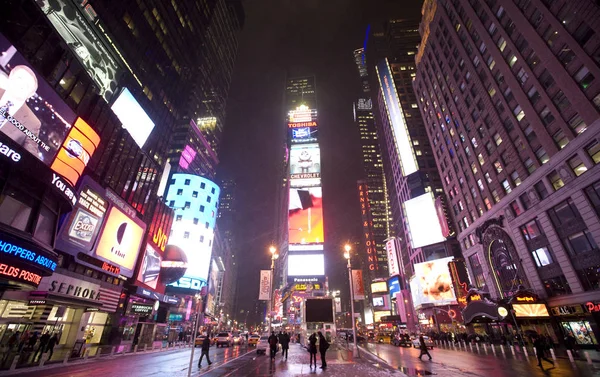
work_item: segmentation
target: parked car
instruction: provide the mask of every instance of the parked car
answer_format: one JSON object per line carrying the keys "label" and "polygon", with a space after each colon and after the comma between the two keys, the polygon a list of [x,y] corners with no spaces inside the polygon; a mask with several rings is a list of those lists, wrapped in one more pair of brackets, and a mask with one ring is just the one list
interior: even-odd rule
{"label": "parked car", "polygon": [[260,354],[264,355],[266,354],[268,349],[269,349],[269,345],[268,341],[269,335],[265,334],[260,337],[260,338],[257,344],[256,349],[257,354],[262,355]]}
{"label": "parked car", "polygon": [[409,335],[407,334],[398,334],[392,338],[392,343],[394,346],[411,347],[413,346],[412,341]]}
{"label": "parked car", "polygon": [[227,332],[222,332],[217,334],[217,341],[216,343],[217,347],[225,345],[229,348],[233,343],[233,338],[231,333]]}
{"label": "parked car", "polygon": [[249,336],[248,341],[248,346],[257,346],[258,343],[260,339],[260,336],[255,334],[253,334]]}
{"label": "parked car", "polygon": [[[432,349],[434,348],[434,344],[432,340],[427,336],[424,336],[425,343],[427,347],[427,348]],[[419,337],[413,337],[415,336],[411,337],[412,341],[412,344],[414,348],[419,348],[420,346],[420,342]]]}

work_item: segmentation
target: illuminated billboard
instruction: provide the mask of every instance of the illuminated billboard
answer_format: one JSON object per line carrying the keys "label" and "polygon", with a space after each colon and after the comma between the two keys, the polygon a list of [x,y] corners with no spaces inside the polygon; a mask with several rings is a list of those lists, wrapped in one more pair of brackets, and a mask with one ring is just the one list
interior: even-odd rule
{"label": "illuminated billboard", "polygon": [[302,122],[288,123],[289,138],[292,143],[303,143],[316,142],[318,135],[318,129],[316,121],[310,121],[306,122]]}
{"label": "illuminated billboard", "polygon": [[207,178],[195,175],[175,173],[172,177],[166,195],[166,203],[175,210],[175,218],[172,224],[169,239],[169,244],[177,246],[182,249],[187,258],[188,267],[184,276],[176,282],[169,285],[170,287],[186,289],[197,291],[207,284],[210,265],[220,190],[219,186]]}
{"label": "illuminated billboard", "polygon": [[371,283],[371,293],[386,293],[388,292],[388,288],[387,283],[388,282],[382,281],[378,282],[375,282]]}
{"label": "illuminated billboard", "polygon": [[288,122],[291,123],[310,122],[316,119],[316,110],[312,109],[305,105],[299,105],[296,109],[288,111]]}
{"label": "illuminated billboard", "polygon": [[550,317],[550,316],[545,304],[541,303],[535,304],[513,304],[512,306],[514,313],[516,317]]}
{"label": "illuminated billboard", "polygon": [[127,215],[114,205],[109,211],[105,221],[105,226],[101,233],[95,255],[98,259],[120,266],[122,275],[129,277],[133,276],[133,271],[138,255],[145,229],[134,219]]}
{"label": "illuminated billboard", "polygon": [[[81,8],[87,1],[77,2],[82,5],[77,7],[76,2],[68,0],[38,0],[36,2],[48,19],[71,50],[75,52],[76,57],[95,82],[102,96],[108,101],[116,89],[118,77],[120,72],[119,64],[105,46],[109,42],[102,39],[101,34],[97,33],[92,23],[88,21],[82,12],[87,10],[91,5],[85,5],[86,9]],[[87,15],[93,14],[93,9],[89,9]]]}
{"label": "illuminated billboard", "polygon": [[301,189],[290,189],[288,225],[289,229],[288,240],[290,244],[323,243],[324,241],[323,221],[322,198],[322,193],[321,186]]}
{"label": "illuminated billboard", "polygon": [[411,244],[413,248],[417,248],[437,243],[444,242],[446,239],[443,234],[440,224],[435,206],[435,201],[432,193],[426,193],[422,195],[404,202],[403,204],[408,224]]}
{"label": "illuminated billboard", "polygon": [[290,180],[296,180],[320,178],[321,169],[320,152],[319,144],[313,143],[315,144],[302,144],[292,145],[290,149]]}
{"label": "illuminated billboard", "polygon": [[456,304],[457,302],[453,286],[448,263],[452,261],[454,257],[447,257],[431,261],[414,264],[415,278],[410,282],[412,296],[415,306],[424,304],[443,305]]}
{"label": "illuminated billboard", "polygon": [[27,61],[4,36],[0,33],[0,131],[47,165],[51,165],[61,145],[65,139],[76,117],[75,113],[66,105],[58,95],[36,71],[29,65]]}
{"label": "illuminated billboard", "polygon": [[373,319],[375,323],[381,322],[382,317],[389,316],[391,315],[391,311],[389,310],[385,310],[383,311],[377,311],[373,312]]}
{"label": "illuminated billboard", "polygon": [[142,148],[153,129],[155,125],[154,123],[147,114],[128,89],[125,87],[111,107],[112,110],[122,123],[122,127],[128,131],[138,146]]}
{"label": "illuminated billboard", "polygon": [[383,95],[385,105],[393,137],[403,176],[407,176],[417,171],[418,167],[417,161],[414,152],[411,139],[407,128],[405,119],[397,93],[392,74],[387,58],[379,63],[376,68],[380,85]]}
{"label": "illuminated billboard", "polygon": [[59,174],[69,181],[72,185],[76,185],[84,170],[99,144],[100,138],[96,132],[82,119],[78,118],[65,139],[54,161],[51,166],[51,169]]}
{"label": "illuminated billboard", "polygon": [[138,281],[144,284],[153,289],[157,289],[157,285],[159,280],[162,258],[161,252],[157,248],[151,244],[147,242],[144,252],[144,256],[142,260],[137,278]]}
{"label": "illuminated billboard", "polygon": [[288,257],[288,276],[321,276],[325,275],[324,262],[324,254],[290,254]]}

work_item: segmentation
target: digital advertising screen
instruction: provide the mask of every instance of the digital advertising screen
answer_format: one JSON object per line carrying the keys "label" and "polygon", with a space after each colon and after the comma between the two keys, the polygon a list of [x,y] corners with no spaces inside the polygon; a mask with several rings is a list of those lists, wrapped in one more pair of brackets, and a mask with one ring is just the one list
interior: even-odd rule
{"label": "digital advertising screen", "polygon": [[0,131],[48,166],[52,164],[62,144],[76,119],[76,115],[47,83],[43,77],[36,72],[10,42],[0,33]]}
{"label": "digital advertising screen", "polygon": [[289,212],[288,221],[289,231],[288,235],[290,244],[324,243],[323,217],[322,196],[321,186],[308,188],[290,189],[289,204]]}
{"label": "digital advertising screen", "polygon": [[387,283],[388,282],[382,281],[378,282],[375,282],[371,283],[371,293],[386,293],[388,292],[388,288]]}
{"label": "digital advertising screen", "polygon": [[291,143],[303,143],[316,142],[318,135],[318,127],[316,121],[311,121],[307,122],[288,123],[289,137]]}
{"label": "digital advertising screen", "polygon": [[290,149],[290,179],[293,180],[301,179],[320,178],[321,169],[320,152],[319,144],[313,143],[315,144],[304,144],[292,145]]}
{"label": "digital advertising screen", "polygon": [[288,257],[288,276],[321,276],[325,275],[324,262],[324,254],[290,254]]}
{"label": "digital advertising screen", "polygon": [[137,280],[142,283],[155,290],[156,290],[160,275],[162,258],[162,252],[152,244],[147,243],[144,252],[144,256],[138,273]]}
{"label": "digital advertising screen", "polygon": [[394,298],[396,293],[400,292],[401,288],[400,287],[399,276],[395,276],[389,279],[388,280],[388,285],[389,293],[390,297]]}
{"label": "digital advertising screen", "polygon": [[332,299],[306,299],[305,302],[306,322],[317,322],[334,323],[334,308]]}
{"label": "digital advertising screen", "polygon": [[381,322],[382,317],[389,316],[391,315],[391,311],[389,310],[385,310],[383,311],[377,311],[373,312],[373,316],[374,322]]}
{"label": "digital advertising screen", "polygon": [[551,317],[547,309],[545,304],[541,303],[535,304],[512,304],[513,311],[516,317]]}
{"label": "digital advertising screen", "polygon": [[316,110],[310,108],[306,105],[301,105],[288,112],[288,123],[295,123],[308,122],[312,121],[316,119]]}
{"label": "digital advertising screen", "polygon": [[387,58],[379,63],[376,68],[380,85],[383,95],[385,105],[389,121],[391,125],[397,153],[399,157],[402,170],[403,176],[407,176],[417,171],[418,166],[411,139],[407,129],[405,119],[397,93],[393,77]]}
{"label": "digital advertising screen", "polygon": [[[105,45],[109,41],[103,41],[93,25],[82,13],[83,8],[68,0],[39,0],[35,2],[41,9],[56,30],[69,47],[75,54],[79,61],[90,75],[98,87],[101,95],[108,101],[116,89],[120,71],[119,64]],[[80,5],[88,2],[78,1]]]}
{"label": "digital advertising screen", "polygon": [[381,307],[385,306],[384,298],[381,296],[379,297],[373,297],[373,306],[376,307]]}
{"label": "digital advertising screen", "polygon": [[414,303],[424,304],[443,305],[456,304],[457,302],[448,265],[449,262],[453,260],[452,256],[431,261],[414,264],[415,277],[411,284],[411,289]]}
{"label": "digital advertising screen", "polygon": [[137,222],[124,213],[114,205],[109,211],[94,255],[99,259],[117,265],[121,268],[121,275],[128,277],[133,276],[133,271],[138,255],[145,229]]}
{"label": "digital advertising screen", "polygon": [[435,200],[432,193],[426,193],[403,203],[404,209],[408,223],[409,231],[411,238],[411,244],[413,248],[417,248],[437,243],[444,242],[446,239],[443,234],[440,224],[435,206]]}
{"label": "digital advertising screen", "polygon": [[122,123],[122,127],[128,131],[138,146],[142,148],[155,126],[154,122],[150,118],[132,94],[127,88],[124,88],[111,107],[112,110]]}

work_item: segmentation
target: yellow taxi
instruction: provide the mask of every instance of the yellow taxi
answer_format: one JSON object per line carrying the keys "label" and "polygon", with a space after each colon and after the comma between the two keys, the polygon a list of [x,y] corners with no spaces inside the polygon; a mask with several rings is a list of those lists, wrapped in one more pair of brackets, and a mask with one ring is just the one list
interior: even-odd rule
{"label": "yellow taxi", "polygon": [[258,344],[260,337],[260,336],[256,334],[253,334],[249,336],[248,341],[248,346],[255,346]]}
{"label": "yellow taxi", "polygon": [[379,343],[389,344],[391,343],[391,339],[392,337],[390,333],[382,332],[380,333],[378,333],[375,338],[376,342]]}

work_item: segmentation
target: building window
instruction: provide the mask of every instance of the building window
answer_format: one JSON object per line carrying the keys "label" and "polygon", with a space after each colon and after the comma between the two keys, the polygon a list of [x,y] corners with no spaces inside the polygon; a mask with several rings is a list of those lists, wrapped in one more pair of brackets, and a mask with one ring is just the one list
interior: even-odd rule
{"label": "building window", "polygon": [[187,209],[189,209],[191,205],[191,202],[185,202],[184,208]]}
{"label": "building window", "polygon": [[212,196],[207,196],[207,201],[206,199],[207,203],[211,203],[212,198],[210,197]]}
{"label": "building window", "polygon": [[553,297],[562,295],[571,294],[572,292],[568,283],[563,274],[557,276],[546,279],[543,280],[543,284],[548,297]]}
{"label": "building window", "polygon": [[184,184],[185,185],[190,185],[191,182],[190,179],[185,179]]}
{"label": "building window", "polygon": [[204,234],[203,236],[202,234],[200,237],[200,242],[203,243],[205,238]]}
{"label": "building window", "polygon": [[478,186],[480,191],[483,192],[484,188],[484,187],[483,183],[481,179],[478,179],[477,182]]}
{"label": "building window", "polygon": [[531,199],[530,199],[528,194],[526,193],[519,196],[519,197],[522,204],[525,210],[531,208],[532,204]]}
{"label": "building window", "polygon": [[474,280],[473,282],[478,288],[483,289],[486,285],[483,269],[482,265],[477,254],[475,254],[469,257],[469,262],[471,266],[471,271],[473,275]]}
{"label": "building window", "polygon": [[556,170],[554,170],[550,172],[550,173],[547,177],[552,185],[555,191],[556,191],[563,187],[564,183]]}
{"label": "building window", "polygon": [[209,222],[205,222],[205,229],[209,229],[210,225]]}
{"label": "building window", "polygon": [[501,161],[496,161],[494,162],[494,166],[495,168],[497,173],[501,173],[503,170],[502,166],[500,162]]}
{"label": "building window", "polygon": [[498,203],[500,200],[501,199],[497,191],[498,190],[493,190],[492,193],[493,198],[495,203]]}
{"label": "building window", "polygon": [[172,201],[169,201],[169,207],[173,207],[175,205],[175,201],[174,200],[170,200]]}
{"label": "building window", "polygon": [[570,159],[569,158],[568,163],[572,170],[576,176],[580,176],[582,174],[586,171],[587,171],[587,167],[586,167],[581,159],[577,154]]}
{"label": "building window", "polygon": [[578,254],[583,254],[592,250],[597,249],[597,245],[588,230],[583,230],[585,231],[578,232],[567,237],[562,240],[569,253],[574,257]]}
{"label": "building window", "polygon": [[591,157],[595,164],[598,164],[600,161],[600,144],[596,141],[585,147],[586,151],[590,157]]}
{"label": "building window", "polygon": [[484,203],[487,209],[490,210],[492,207],[491,203],[489,199],[489,198],[485,197],[487,198],[484,198]]}
{"label": "building window", "polygon": [[521,184],[521,180],[517,171],[515,171],[511,173],[511,179],[516,188],[517,187]]}
{"label": "building window", "polygon": [[544,164],[548,162],[549,161],[549,157],[544,149],[544,148],[541,147],[537,149],[535,153],[538,160],[541,164]]}
{"label": "building window", "polygon": [[544,199],[549,196],[549,193],[546,187],[542,181],[540,181],[534,185],[534,188],[540,199]]}
{"label": "building window", "polygon": [[559,90],[555,96],[551,99],[556,106],[561,112],[565,110],[571,106],[571,104],[567,97],[565,96],[563,91]]}
{"label": "building window", "polygon": [[537,267],[541,267],[549,265],[553,263],[553,260],[551,255],[547,247],[541,247],[531,252],[534,259]]}
{"label": "building window", "polygon": [[532,104],[534,105],[538,102],[541,97],[541,96],[535,87],[536,86],[532,86],[532,87],[528,92],[528,97],[529,97]]}
{"label": "building window", "polygon": [[512,189],[509,182],[506,179],[502,181],[502,185],[504,190],[506,194],[509,194],[512,190]]}
{"label": "building window", "polygon": [[553,135],[553,139],[558,147],[560,148],[558,149],[563,149],[569,142],[569,141],[562,130],[560,130]]}
{"label": "building window", "polygon": [[200,212],[204,212],[205,211],[205,207],[206,206],[202,205],[200,207]]}
{"label": "building window", "polygon": [[198,218],[194,218],[193,220],[193,224],[196,225],[199,223],[199,219]]}
{"label": "building window", "polygon": [[536,170],[536,167],[532,159],[531,158],[527,158],[524,164],[528,172],[531,174]]}
{"label": "building window", "polygon": [[575,75],[574,78],[578,83],[582,89],[586,89],[590,86],[593,81],[595,77],[589,71],[587,67],[583,66]]}
{"label": "building window", "polygon": [[506,46],[506,40],[502,37],[501,36],[498,40],[497,45],[501,52],[504,52],[504,50]]}
{"label": "building window", "polygon": [[568,122],[570,127],[576,134],[580,134],[586,130],[587,129],[587,125],[579,115],[575,115]]}
{"label": "building window", "polygon": [[586,194],[588,198],[594,207],[596,211],[596,212],[600,217],[600,181],[598,181],[593,184],[585,189]]}
{"label": "building window", "polygon": [[481,154],[482,153],[478,154],[478,160],[480,165],[482,166],[486,163],[485,162],[483,155]]}
{"label": "building window", "polygon": [[528,75],[524,69],[525,68],[520,68],[518,72],[517,77],[522,85],[524,85],[528,79]]}
{"label": "building window", "polygon": [[515,201],[511,202],[511,209],[514,216],[516,217],[523,213],[523,212],[518,203],[516,202],[518,201]]}
{"label": "building window", "polygon": [[543,235],[543,233],[540,229],[538,224],[536,220],[533,220],[520,227],[522,235],[523,235],[526,241],[529,241],[534,239],[542,235]]}
{"label": "building window", "polygon": [[177,191],[177,195],[180,196],[183,194],[183,189],[178,189]]}
{"label": "building window", "polygon": [[544,107],[540,114],[541,119],[545,126],[547,126],[552,123],[555,119],[555,118],[550,111],[550,110],[547,106],[545,107]]}
{"label": "building window", "polygon": [[182,221],[182,215],[177,215],[176,218],[176,222]]}
{"label": "building window", "polygon": [[189,239],[190,233],[187,231],[185,231],[184,234],[184,239]]}
{"label": "building window", "polygon": [[211,190],[211,194],[215,194],[215,189],[214,186]]}
{"label": "building window", "polygon": [[201,189],[205,189],[206,185],[205,182],[201,182],[200,187]]}
{"label": "building window", "polygon": [[510,67],[513,67],[515,63],[516,63],[518,59],[514,53],[512,55],[511,53],[507,60]]}
{"label": "building window", "polygon": [[568,224],[581,219],[580,215],[578,210],[571,199],[569,198],[553,208],[548,212],[554,224],[557,228]]}
{"label": "building window", "polygon": [[197,198],[198,196],[198,191],[193,191],[192,196],[193,198]]}

